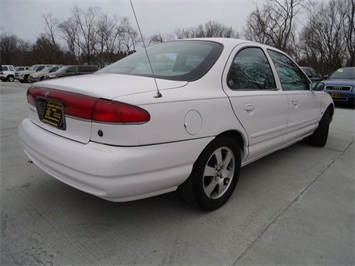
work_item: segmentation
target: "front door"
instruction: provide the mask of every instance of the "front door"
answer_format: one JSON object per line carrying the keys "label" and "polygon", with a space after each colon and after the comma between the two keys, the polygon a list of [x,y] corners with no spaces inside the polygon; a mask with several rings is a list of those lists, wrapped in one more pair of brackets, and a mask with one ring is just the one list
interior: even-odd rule
{"label": "front door", "polygon": [[282,145],[283,135],[286,129],[288,117],[288,99],[285,93],[281,89],[277,87],[271,67],[263,49],[257,47],[247,46],[239,47],[235,51],[229,62],[229,70],[224,79],[224,89],[229,98],[235,114],[244,128],[248,135],[248,144],[249,154],[246,159],[246,163],[253,161],[275,150]]}
{"label": "front door", "polygon": [[321,101],[319,93],[310,90],[310,82],[308,79],[294,62],[290,58],[283,54],[269,49],[268,52],[276,68],[280,81],[283,90],[287,96],[289,107],[289,115],[287,127],[284,138],[284,143],[286,144],[292,141],[298,140],[313,132],[318,123],[320,114],[320,105]]}

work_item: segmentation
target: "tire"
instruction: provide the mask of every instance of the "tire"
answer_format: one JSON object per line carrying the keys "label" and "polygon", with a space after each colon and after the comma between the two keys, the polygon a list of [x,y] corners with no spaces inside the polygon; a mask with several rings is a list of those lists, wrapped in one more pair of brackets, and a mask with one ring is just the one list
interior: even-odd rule
{"label": "tire", "polygon": [[14,76],[8,76],[7,79],[7,81],[12,82],[14,82],[15,78],[14,80]]}
{"label": "tire", "polygon": [[211,211],[220,207],[228,201],[234,191],[238,181],[241,167],[241,152],[239,146],[233,139],[225,137],[219,137],[210,143],[201,154],[195,163],[191,174],[189,177],[179,188],[180,195],[190,204],[200,208],[206,211]]}
{"label": "tire", "polygon": [[311,145],[319,147],[323,147],[326,145],[328,137],[329,127],[331,119],[330,120],[330,115],[329,110],[326,110],[326,111],[323,116],[319,123],[318,127],[316,129],[313,133],[313,134],[309,136],[308,140]]}

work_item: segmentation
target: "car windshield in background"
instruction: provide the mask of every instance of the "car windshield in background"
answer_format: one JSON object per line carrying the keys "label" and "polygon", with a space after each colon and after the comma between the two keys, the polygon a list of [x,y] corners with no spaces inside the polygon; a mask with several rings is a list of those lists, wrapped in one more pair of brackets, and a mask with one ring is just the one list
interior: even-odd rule
{"label": "car windshield in background", "polygon": [[36,70],[36,66],[34,66],[36,65],[32,66],[27,70],[30,71],[35,71]]}
{"label": "car windshield in background", "polygon": [[145,51],[139,51],[108,66],[97,72],[98,73],[110,73],[154,77],[164,79],[186,81],[193,81],[198,79],[205,75],[214,64],[223,50],[223,46],[220,44],[212,42],[198,41],[183,41],[173,41],[155,45],[147,48],[147,50],[151,64],[154,73],[153,74]]}
{"label": "car windshield in background", "polygon": [[355,68],[341,68],[334,72],[328,79],[355,79]]}
{"label": "car windshield in background", "polygon": [[55,71],[57,72],[62,71],[62,70],[67,68],[69,67],[65,65],[60,67]]}
{"label": "car windshield in background", "polygon": [[53,67],[51,66],[47,66],[49,67],[45,67],[45,68],[40,71],[42,72],[47,72]]}

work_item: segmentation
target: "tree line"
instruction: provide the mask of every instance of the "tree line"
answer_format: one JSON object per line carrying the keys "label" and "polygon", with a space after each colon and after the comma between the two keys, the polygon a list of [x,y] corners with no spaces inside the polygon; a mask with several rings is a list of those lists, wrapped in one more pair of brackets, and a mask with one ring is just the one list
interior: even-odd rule
{"label": "tree line", "polygon": [[137,48],[152,44],[174,39],[206,37],[216,37],[241,38],[266,44],[275,47],[288,53],[301,65],[312,66],[322,74],[328,74],[338,67],[355,65],[355,0],[330,0],[326,2],[314,2],[310,0],[268,0],[262,7],[257,6],[248,16],[243,30],[239,32],[230,27],[212,20],[194,27],[186,28],[177,28],[174,32],[166,34],[157,33],[142,40],[137,31],[126,17],[110,16],[97,7],[90,7],[85,10],[76,6],[71,11],[70,17],[62,21],[55,18],[50,14],[43,14],[44,30],[33,44],[21,39],[14,35],[7,33],[0,35],[1,64],[30,65],[37,63],[70,64],[88,64],[102,67],[135,52]]}

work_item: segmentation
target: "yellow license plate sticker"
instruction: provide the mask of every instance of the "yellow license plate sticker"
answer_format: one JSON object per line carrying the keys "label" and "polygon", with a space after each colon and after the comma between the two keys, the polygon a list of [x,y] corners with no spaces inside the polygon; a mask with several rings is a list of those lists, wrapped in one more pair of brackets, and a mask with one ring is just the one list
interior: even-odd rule
{"label": "yellow license plate sticker", "polygon": [[332,98],[336,99],[340,99],[341,97],[341,93],[337,92],[332,92],[331,95]]}
{"label": "yellow license plate sticker", "polygon": [[59,127],[60,126],[62,121],[63,107],[61,103],[55,101],[49,100],[47,100],[46,103],[45,107],[42,121],[55,127]]}

